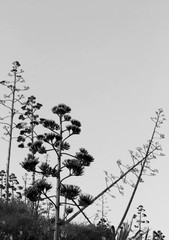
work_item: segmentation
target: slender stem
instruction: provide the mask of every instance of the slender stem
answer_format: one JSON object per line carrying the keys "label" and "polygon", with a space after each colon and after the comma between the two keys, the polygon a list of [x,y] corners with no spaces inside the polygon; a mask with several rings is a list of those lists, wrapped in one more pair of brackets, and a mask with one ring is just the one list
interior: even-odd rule
{"label": "slender stem", "polygon": [[[31,113],[30,117],[31,123],[32,124],[31,127],[31,138],[30,136],[32,144],[34,143],[34,128],[35,126],[33,122],[34,118],[34,112],[33,103],[31,103]],[[32,174],[32,184],[34,187],[35,181],[35,171],[33,171]],[[33,152],[33,157],[34,159],[35,155]]]}
{"label": "slender stem", "polygon": [[[56,204],[55,219],[55,223],[54,236],[54,240],[59,240],[60,230],[60,225],[59,227],[60,223],[60,177],[61,161],[61,157],[62,153],[61,150],[62,144],[62,140],[61,141],[60,139],[59,145],[58,158],[57,173],[58,173],[56,179]],[[62,116],[60,116],[60,134],[61,140],[62,138]]]}
{"label": "slender stem", "polygon": [[149,144],[147,150],[145,154],[144,160],[141,164],[141,169],[135,186],[129,201],[125,211],[119,224],[116,230],[115,234],[116,236],[119,229],[122,225],[125,219],[130,208],[130,207],[135,195],[142,176],[145,165],[149,155],[149,152],[151,148],[154,137],[158,123],[159,119],[159,115],[158,114],[157,120],[155,124],[151,138],[149,142]]}
{"label": "slender stem", "polygon": [[116,236],[119,229],[123,223],[128,212],[130,208],[132,202],[136,193],[138,186],[139,185],[143,170],[144,170],[145,162],[146,164],[146,158],[141,168],[140,173],[135,186],[130,199],[125,211],[121,220],[116,230],[115,234]]}
{"label": "slender stem", "polygon": [[14,116],[15,112],[14,107],[15,94],[16,86],[16,75],[17,71],[15,68],[14,71],[15,69],[14,74],[14,83],[12,93],[12,103],[11,108],[10,123],[9,140],[8,153],[6,169],[6,200],[7,204],[9,200],[9,174],[10,164],[11,154],[12,142],[13,126]]}
{"label": "slender stem", "polygon": [[44,198],[40,200],[48,199],[55,207],[56,209],[56,204],[54,202],[51,198],[52,197],[57,197],[55,196],[48,196],[44,191],[43,193],[45,197],[46,198]]}
{"label": "slender stem", "polygon": [[64,206],[64,210],[63,219],[66,219],[66,215],[68,214],[66,214],[67,202],[67,198],[65,196]]}
{"label": "slender stem", "polygon": [[69,134],[68,136],[63,139],[63,142],[67,139],[73,135],[74,134]]}
{"label": "slender stem", "polygon": [[92,224],[88,217],[86,215],[83,211],[75,201],[73,198],[72,200],[75,205],[83,215],[87,220],[89,223],[90,224]]}
{"label": "slender stem", "polygon": [[[146,159],[144,158],[143,158],[130,168],[124,173],[115,181],[106,188],[101,192],[93,198],[91,204],[93,203],[105,193],[109,190],[121,180],[129,173],[140,164]],[[74,219],[75,217],[81,213],[81,211],[77,211],[76,213],[69,218],[66,222],[67,223],[68,223]],[[81,209],[82,211],[88,207],[89,206],[86,206]],[[152,154],[153,151],[149,153],[148,156]]]}
{"label": "slender stem", "polygon": [[75,156],[68,153],[61,153],[64,155],[71,156],[69,157],[76,158]]}

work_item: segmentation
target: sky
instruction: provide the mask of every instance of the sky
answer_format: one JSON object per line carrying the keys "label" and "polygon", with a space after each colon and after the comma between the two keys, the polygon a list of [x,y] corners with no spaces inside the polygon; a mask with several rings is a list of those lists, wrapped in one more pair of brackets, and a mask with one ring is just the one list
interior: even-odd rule
{"label": "sky", "polygon": [[[8,74],[12,66],[13,61],[19,61],[24,72],[23,76],[30,89],[26,95],[35,95],[38,102],[43,103],[43,109],[41,114],[45,117],[53,118],[51,108],[60,103],[64,103],[71,107],[73,117],[79,120],[82,124],[82,133],[72,139],[72,150],[76,150],[80,147],[84,147],[94,156],[95,160],[91,167],[86,170],[84,176],[76,180],[85,192],[95,195],[105,188],[105,171],[115,175],[119,174],[116,164],[118,159],[131,164],[129,150],[144,145],[151,136],[153,125],[150,119],[158,108],[162,108],[167,120],[169,115],[169,103],[168,99],[169,77],[169,2],[165,0],[108,0],[104,1],[98,0],[83,1],[81,0],[63,1],[51,0],[23,1],[0,0],[0,80],[8,79]],[[161,142],[165,156],[154,161],[151,165],[160,171],[156,177],[146,177],[144,183],[140,186],[127,219],[130,220],[138,205],[142,204],[146,211],[152,229],[162,231],[169,238],[169,231],[168,227],[169,197],[168,185],[169,179],[168,171],[169,141],[168,134],[169,124],[168,119],[159,131],[165,134],[165,139]],[[111,210],[109,214],[109,219],[116,227],[119,222],[132,190],[127,187],[123,197],[117,194],[116,199],[108,198],[108,205]],[[24,173],[19,164],[24,159],[25,155],[20,153],[14,142],[13,151],[13,157],[11,161],[11,170],[19,175],[21,180]],[[1,150],[1,169],[6,167],[7,143],[0,139]],[[90,217],[93,213],[92,206],[86,211]],[[1,87],[0,92],[2,98],[5,89]],[[5,115],[5,110],[1,109],[1,116]]]}

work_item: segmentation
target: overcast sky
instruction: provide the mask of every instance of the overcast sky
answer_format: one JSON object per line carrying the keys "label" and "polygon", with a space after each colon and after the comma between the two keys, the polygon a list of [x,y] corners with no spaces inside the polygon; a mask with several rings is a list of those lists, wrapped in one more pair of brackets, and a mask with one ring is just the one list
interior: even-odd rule
{"label": "overcast sky", "polygon": [[[128,151],[144,144],[151,136],[153,125],[150,118],[158,108],[163,108],[165,116],[169,118],[169,22],[169,0],[108,0],[104,1],[96,0],[85,1],[79,0],[64,1],[50,0],[28,0],[2,0],[0,4],[0,80],[7,79],[7,75],[12,66],[12,62],[18,60],[25,72],[23,76],[30,89],[28,94],[36,96],[37,100],[44,105],[42,115],[52,117],[51,108],[60,103],[64,103],[72,107],[72,116],[82,122],[82,135],[74,137],[72,142],[73,148],[85,147],[96,158],[91,168],[87,170],[84,176],[77,180],[85,191],[95,195],[105,187],[104,175],[103,171],[106,170],[113,174],[118,175],[115,162],[119,159],[130,163],[130,157]],[[169,192],[168,188],[169,178],[168,172],[169,166],[168,160],[169,154],[169,140],[168,136],[169,124],[167,120],[161,130],[166,136],[162,143],[166,157],[157,159],[152,167],[159,168],[159,174],[155,177],[147,177],[139,189],[128,218],[128,221],[140,203],[146,209],[151,229],[160,230],[166,235],[166,240],[169,235],[168,224],[169,220],[168,213]],[[113,224],[117,225],[124,210],[130,193],[126,191],[124,197],[117,195],[117,199],[111,199],[109,205],[112,210],[109,214],[109,219]],[[13,148],[15,159],[11,159],[11,171],[21,175],[25,173],[18,164],[25,158]],[[1,168],[5,169],[6,159],[6,150],[1,152]],[[6,145],[1,139],[1,149],[5,149]],[[0,89],[2,97],[4,89]],[[1,116],[5,113],[1,110]]]}

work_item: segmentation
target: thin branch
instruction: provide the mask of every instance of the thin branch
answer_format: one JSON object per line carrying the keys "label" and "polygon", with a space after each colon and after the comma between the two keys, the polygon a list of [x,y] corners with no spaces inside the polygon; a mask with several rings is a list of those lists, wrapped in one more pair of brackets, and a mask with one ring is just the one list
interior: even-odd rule
{"label": "thin branch", "polygon": [[10,126],[10,124],[5,122],[0,122],[0,124],[6,125]]}
{"label": "thin branch", "polygon": [[65,177],[60,181],[61,183],[66,179],[74,175],[71,174],[71,173]]}
{"label": "thin branch", "polygon": [[[156,133],[156,129],[159,121],[160,114],[159,114],[156,121],[153,131],[151,138],[149,142],[149,143],[146,154],[145,155],[144,160],[141,164],[141,169],[136,183],[133,191],[127,206],[125,211],[119,224],[116,230],[115,234],[116,236],[119,229],[122,225],[130,208],[130,207],[135,195],[138,188],[139,183],[140,183],[144,168],[149,155],[150,148],[151,148],[155,133]],[[155,147],[154,152],[156,149]]]}
{"label": "thin branch", "polygon": [[43,193],[47,200],[48,199],[55,207],[56,209],[56,204],[54,202],[51,198],[47,196],[47,195],[43,190]]}
{"label": "thin branch", "polygon": [[[115,185],[122,179],[130,172],[145,160],[145,158],[142,159],[130,168],[124,173],[115,181],[106,188],[100,193],[93,198],[91,202],[91,204],[95,202],[96,200],[110,189]],[[78,214],[89,206],[83,206],[85,207],[81,208],[81,211],[78,211],[65,222],[68,223],[78,215],[80,215]],[[149,154],[150,156],[152,152],[150,152]]]}
{"label": "thin branch", "polygon": [[48,199],[48,198],[52,198],[55,197],[56,199],[56,195],[51,195],[53,196],[44,197],[46,198],[41,198],[42,201]]}
{"label": "thin branch", "polygon": [[66,153],[62,153],[62,155],[66,155],[72,157],[72,158],[76,158],[76,157],[70,154]]}
{"label": "thin branch", "polygon": [[74,134],[70,134],[62,140],[63,142],[67,139],[73,135]]}
{"label": "thin branch", "polygon": [[[1,104],[5,107],[11,110],[11,109],[12,108],[7,105],[2,101],[0,103]],[[7,101],[6,99],[5,101]]]}
{"label": "thin branch", "polygon": [[73,198],[72,200],[75,205],[83,215],[89,223],[90,224],[92,225],[91,221],[89,219],[83,211],[75,201]]}

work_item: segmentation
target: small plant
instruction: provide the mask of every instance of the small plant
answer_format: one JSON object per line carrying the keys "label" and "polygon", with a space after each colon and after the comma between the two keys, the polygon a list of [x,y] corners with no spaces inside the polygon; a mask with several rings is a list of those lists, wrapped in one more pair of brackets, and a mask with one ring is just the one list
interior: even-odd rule
{"label": "small plant", "polygon": [[[13,173],[12,172],[9,176],[9,182],[8,184],[9,192],[8,196],[9,200],[13,200],[15,198],[19,200],[23,199],[22,198],[22,193],[23,187],[19,185],[19,181],[17,179],[16,175]],[[6,180],[6,176],[4,175],[6,175],[4,170],[1,170],[0,173],[0,182],[1,180],[0,189],[0,199],[3,200],[5,199]]]}
{"label": "small plant", "polygon": [[164,240],[165,238],[164,234],[159,230],[157,231],[153,231],[153,239],[151,240]]}
{"label": "small plant", "polygon": [[137,212],[135,215],[134,213],[133,220],[135,223],[134,228],[138,231],[140,231],[145,232],[148,228],[149,221],[147,219],[147,215],[145,214],[145,210],[143,206],[141,205],[140,204],[137,208]]}

